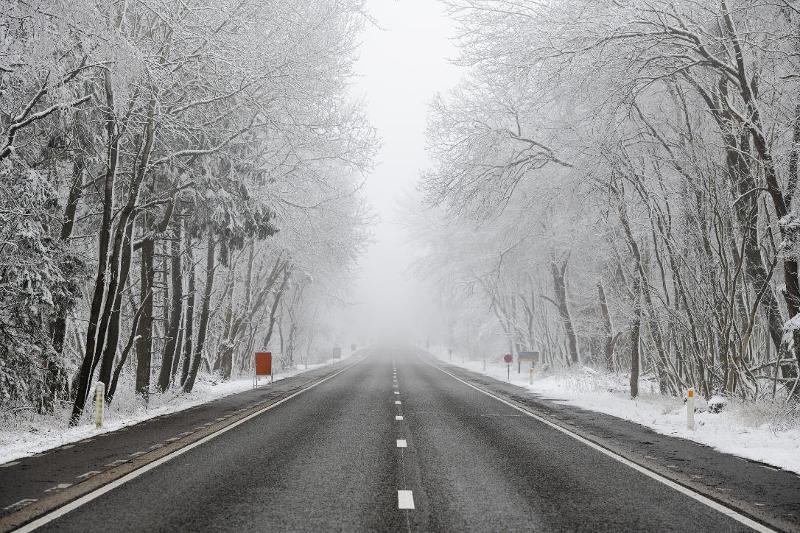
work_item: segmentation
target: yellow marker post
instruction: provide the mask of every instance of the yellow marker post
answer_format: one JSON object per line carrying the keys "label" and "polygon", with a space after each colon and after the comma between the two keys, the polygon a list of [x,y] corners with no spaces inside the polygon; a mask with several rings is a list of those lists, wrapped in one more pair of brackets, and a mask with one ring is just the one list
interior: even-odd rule
{"label": "yellow marker post", "polygon": [[693,431],[695,428],[694,417],[695,405],[694,396],[694,392],[695,392],[693,388],[689,388],[687,392],[687,428]]}
{"label": "yellow marker post", "polygon": [[104,412],[104,405],[105,385],[101,382],[97,382],[96,386],[95,395],[95,422],[96,428],[100,428],[103,426]]}

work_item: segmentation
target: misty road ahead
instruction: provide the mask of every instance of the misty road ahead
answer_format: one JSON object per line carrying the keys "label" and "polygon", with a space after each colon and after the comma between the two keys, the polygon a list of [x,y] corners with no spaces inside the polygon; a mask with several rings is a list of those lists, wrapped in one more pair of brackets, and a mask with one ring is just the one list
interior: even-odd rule
{"label": "misty road ahead", "polygon": [[631,468],[488,395],[439,368],[432,359],[394,350],[379,350],[323,379],[301,394],[140,475],[43,526],[46,531],[432,531],[747,531],[743,524]]}

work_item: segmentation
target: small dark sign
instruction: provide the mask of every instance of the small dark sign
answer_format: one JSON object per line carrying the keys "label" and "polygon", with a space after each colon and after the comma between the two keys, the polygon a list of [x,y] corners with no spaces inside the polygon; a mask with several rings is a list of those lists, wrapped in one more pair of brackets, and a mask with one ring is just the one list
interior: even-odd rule
{"label": "small dark sign", "polygon": [[540,353],[537,351],[519,351],[518,354],[518,372],[521,372],[521,365],[523,361],[530,362],[530,366],[533,367],[539,364],[540,357]]}

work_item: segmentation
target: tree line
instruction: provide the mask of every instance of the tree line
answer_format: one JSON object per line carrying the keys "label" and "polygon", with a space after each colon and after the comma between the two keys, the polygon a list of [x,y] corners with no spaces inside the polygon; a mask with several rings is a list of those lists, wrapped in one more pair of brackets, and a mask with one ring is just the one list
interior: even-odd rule
{"label": "tree line", "polygon": [[347,96],[356,38],[365,19],[361,1],[264,2],[259,0],[95,2],[80,0],[13,0],[0,7],[0,299],[0,404],[52,412],[61,405],[71,405],[71,424],[80,422],[94,381],[106,384],[106,401],[112,402],[121,382],[129,381],[141,398],[171,389],[192,390],[199,372],[215,372],[225,378],[251,370],[253,350],[271,348],[290,366],[298,349],[308,353],[324,332],[316,319],[323,308],[335,304],[365,236],[365,209],[359,193],[362,172],[368,168],[377,143],[359,105]]}
{"label": "tree line", "polygon": [[[529,2],[498,0],[454,0],[447,6],[458,27],[459,62],[468,72],[456,90],[438,97],[431,106],[428,140],[433,166],[423,177],[422,189],[431,208],[412,223],[430,250],[420,268],[433,275],[446,265],[449,274],[439,278],[443,301],[460,311],[450,316],[451,336],[479,349],[498,330],[509,350],[540,349],[547,364],[590,363],[629,373],[631,395],[635,397],[643,373],[657,382],[661,393],[677,395],[694,386],[707,397],[719,393],[749,399],[797,394],[800,353],[800,226],[796,199],[800,134],[800,4],[792,0],[688,0]],[[483,317],[488,309],[495,319],[490,326]]]}

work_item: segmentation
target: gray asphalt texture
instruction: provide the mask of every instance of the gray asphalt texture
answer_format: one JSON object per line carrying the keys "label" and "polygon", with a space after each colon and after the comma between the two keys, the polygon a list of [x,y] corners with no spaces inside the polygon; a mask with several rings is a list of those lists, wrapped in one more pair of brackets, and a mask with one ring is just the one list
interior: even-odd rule
{"label": "gray asphalt texture", "polygon": [[[413,353],[384,349],[324,383],[105,494],[42,528],[48,531],[612,531],[743,531],[743,525],[466,385],[441,372]],[[416,509],[398,510],[398,489],[413,490]],[[393,394],[392,363],[397,367],[399,395]],[[397,438],[407,439],[409,448],[396,448]]]}
{"label": "gray asphalt texture", "polygon": [[163,445],[169,440],[202,430],[204,424],[212,424],[221,419],[233,416],[240,410],[267,405],[286,397],[316,381],[341,369],[352,361],[346,361],[321,367],[269,384],[262,378],[262,384],[259,388],[228,396],[178,412],[159,416],[119,430],[103,433],[31,456],[0,465],[0,519],[17,509],[13,504],[26,499],[40,499],[47,495],[46,491],[57,484],[78,483],[87,472],[106,472],[115,461],[130,460],[132,454],[146,452]]}

